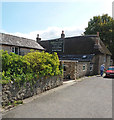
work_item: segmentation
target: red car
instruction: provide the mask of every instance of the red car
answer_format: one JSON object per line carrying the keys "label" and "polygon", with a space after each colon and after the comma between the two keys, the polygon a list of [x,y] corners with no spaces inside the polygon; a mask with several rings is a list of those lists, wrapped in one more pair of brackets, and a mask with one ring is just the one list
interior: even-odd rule
{"label": "red car", "polygon": [[114,77],[114,66],[110,66],[106,71],[106,77]]}

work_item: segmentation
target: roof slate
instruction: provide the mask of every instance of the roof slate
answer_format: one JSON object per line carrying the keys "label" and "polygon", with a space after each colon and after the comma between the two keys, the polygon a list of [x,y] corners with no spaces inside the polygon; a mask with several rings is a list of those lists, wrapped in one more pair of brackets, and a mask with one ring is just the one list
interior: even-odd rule
{"label": "roof slate", "polygon": [[92,60],[92,58],[96,55],[92,54],[90,54],[84,55],[86,54],[82,55],[59,55],[59,59],[62,60],[67,60],[78,61],[83,62],[81,61],[85,62],[83,61],[88,62]]}
{"label": "roof slate", "polygon": [[0,33],[0,44],[9,45],[21,47],[31,48],[40,50],[44,50],[44,48],[34,40],[21,37],[16,36],[3,33]]}

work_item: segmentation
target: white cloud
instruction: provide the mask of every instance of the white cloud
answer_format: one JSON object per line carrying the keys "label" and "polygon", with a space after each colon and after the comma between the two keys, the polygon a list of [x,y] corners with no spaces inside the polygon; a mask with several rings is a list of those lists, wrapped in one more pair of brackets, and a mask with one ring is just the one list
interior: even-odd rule
{"label": "white cloud", "polygon": [[[18,32],[14,33],[8,33],[9,34],[10,34],[22,37],[33,39],[35,40],[37,35],[38,34],[39,34],[42,40],[50,39],[59,38],[61,35],[61,31],[63,30],[65,31],[65,35],[66,37],[75,36],[81,35],[84,31],[84,29],[87,25],[87,21],[84,22],[86,23],[82,25],[84,26],[80,26],[66,27],[65,28],[59,27],[50,27],[44,30],[33,31],[29,33],[22,33]],[[101,4],[102,3],[101,11],[100,9],[99,12],[103,11],[103,13],[109,13],[107,14],[112,15],[112,3],[114,0],[105,0],[107,1],[102,0],[98,1],[100,0],[65,0],[66,3],[66,1],[72,2],[71,1],[77,2],[78,1],[82,1],[90,3],[93,2],[98,2],[98,4]],[[41,0],[33,0],[34,3],[34,1],[40,2],[39,1]],[[29,2],[27,1],[32,1],[32,0],[25,0],[25,1]],[[6,33],[8,32],[5,32],[4,30],[0,31]],[[52,1],[54,2],[59,1],[59,0],[54,0],[56,1]],[[8,1],[8,0],[2,0],[4,1]],[[64,0],[60,0],[61,1],[60,2],[64,1]],[[13,1],[14,0],[10,0],[9,1]],[[18,0],[20,1],[22,0]],[[42,0],[44,1],[46,0]],[[52,0],[48,0],[50,1]]]}
{"label": "white cloud", "polygon": [[45,30],[31,31],[33,32],[27,33],[19,33],[21,32],[11,33],[5,32],[5,33],[21,37],[23,37],[35,40],[38,33],[39,35],[40,36],[42,40],[46,40],[51,39],[60,38],[61,37],[61,33],[63,29],[65,33],[66,38],[67,37],[76,36],[81,35],[84,31],[84,29],[80,27],[81,28],[71,27],[60,28],[58,27],[50,27]]}

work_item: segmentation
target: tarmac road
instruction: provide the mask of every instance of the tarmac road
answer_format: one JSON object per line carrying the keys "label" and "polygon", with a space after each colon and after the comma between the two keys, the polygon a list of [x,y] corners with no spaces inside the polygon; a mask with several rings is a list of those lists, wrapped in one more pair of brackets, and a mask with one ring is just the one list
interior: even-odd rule
{"label": "tarmac road", "polygon": [[91,77],[87,77],[85,78],[80,82],[76,83],[76,82],[64,84],[64,85],[57,88],[49,91],[46,93],[41,95],[34,100],[31,101],[22,105],[18,106],[15,108],[3,114],[3,118],[112,118],[112,79],[107,78],[103,78],[99,76],[95,76]]}

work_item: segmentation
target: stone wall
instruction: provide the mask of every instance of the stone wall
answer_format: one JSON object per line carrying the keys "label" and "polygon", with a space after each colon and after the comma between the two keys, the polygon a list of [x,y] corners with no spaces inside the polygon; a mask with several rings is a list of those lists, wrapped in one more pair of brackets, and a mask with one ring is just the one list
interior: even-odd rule
{"label": "stone wall", "polygon": [[[94,70],[90,71],[90,62],[81,62],[73,61],[69,61],[65,60],[67,61],[62,61],[62,63],[64,67],[64,79],[73,79],[74,80],[81,77],[88,75],[93,75],[93,71]],[[83,71],[83,66],[85,66],[85,68]]]}
{"label": "stone wall", "polygon": [[[65,69],[64,70],[64,79],[76,79],[87,75],[88,76],[92,75],[96,75],[100,74],[100,68],[101,64],[105,64],[105,68],[107,69],[111,64],[111,57],[109,55],[99,54],[97,55],[95,55],[92,59],[91,61],[80,61],[66,60],[62,60],[62,63]],[[83,70],[83,66],[85,65],[85,70]],[[92,70],[89,69],[92,67]]]}
{"label": "stone wall", "polygon": [[54,76],[46,79],[42,78],[38,80],[34,83],[32,83],[32,86],[30,82],[28,82],[23,85],[19,86],[18,83],[13,83],[3,84],[2,87],[2,106],[7,106],[9,102],[12,103],[15,101],[19,100],[23,100],[24,99],[32,96],[37,95],[47,90],[54,88],[63,84],[63,80],[61,76]]}
{"label": "stone wall", "polygon": [[99,55],[95,55],[94,60],[94,73],[95,75],[99,74]]}
{"label": "stone wall", "polygon": [[[90,63],[88,62],[77,62],[76,69],[76,78],[79,78],[84,76],[89,75],[90,71]],[[85,66],[85,70],[83,70],[83,66]]]}
{"label": "stone wall", "polygon": [[99,75],[100,73],[100,67],[102,64],[106,64],[105,65],[106,70],[111,64],[110,62],[111,58],[109,55],[99,55],[97,56],[99,60],[98,59],[97,66],[97,70]]}
{"label": "stone wall", "polygon": [[[33,48],[29,48],[19,47],[19,55],[25,55],[30,52],[31,49],[33,49]],[[6,51],[7,50],[9,54],[11,51],[11,47],[13,46],[6,45],[2,45],[1,48],[2,49]],[[39,49],[39,51],[40,51],[40,50]]]}
{"label": "stone wall", "polygon": [[107,67],[106,65],[107,69],[111,64],[111,56],[107,55],[106,57]]}
{"label": "stone wall", "polygon": [[30,52],[31,49],[27,48],[20,48],[20,55],[25,55]]}
{"label": "stone wall", "polygon": [[110,63],[110,65],[113,66],[114,64],[114,62],[111,58]]}
{"label": "stone wall", "polygon": [[75,79],[75,64],[77,63],[74,62],[64,61],[63,65],[64,67],[64,79]]}
{"label": "stone wall", "polygon": [[6,51],[11,52],[11,46],[3,45],[1,46],[4,51],[8,50]]}

